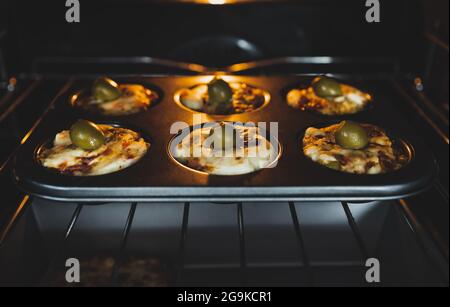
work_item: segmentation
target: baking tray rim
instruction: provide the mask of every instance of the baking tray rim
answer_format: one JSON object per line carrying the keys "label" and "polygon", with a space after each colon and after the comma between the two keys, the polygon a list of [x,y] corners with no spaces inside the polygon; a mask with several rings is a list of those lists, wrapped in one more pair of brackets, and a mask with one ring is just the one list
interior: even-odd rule
{"label": "baking tray rim", "polygon": [[[422,193],[430,188],[438,171],[438,167],[435,163],[435,168],[429,176],[416,181],[406,187],[400,184],[389,186],[389,192],[386,192],[386,186],[371,187],[372,192],[368,194],[365,187],[351,187],[347,186],[333,187],[326,187],[327,193],[317,192],[317,187],[268,187],[233,187],[151,187],[127,188],[131,195],[125,197],[123,192],[114,187],[101,189],[105,194],[98,197],[99,188],[71,188],[48,185],[38,185],[26,180],[21,180],[13,169],[13,176],[15,181],[21,189],[30,194],[40,198],[61,202],[144,202],[188,202],[192,201],[203,202],[217,202],[222,201],[243,202],[254,201],[263,202],[284,201],[362,201],[395,200],[413,196]],[[137,197],[139,191],[146,191]],[[240,196],[228,196],[234,193]],[[70,191],[78,191],[71,195]],[[97,196],[91,196],[94,191]],[[348,196],[341,192],[348,192]],[[175,189],[179,195],[174,194]],[[279,192],[274,194],[274,190]],[[179,193],[184,191],[188,193]]]}

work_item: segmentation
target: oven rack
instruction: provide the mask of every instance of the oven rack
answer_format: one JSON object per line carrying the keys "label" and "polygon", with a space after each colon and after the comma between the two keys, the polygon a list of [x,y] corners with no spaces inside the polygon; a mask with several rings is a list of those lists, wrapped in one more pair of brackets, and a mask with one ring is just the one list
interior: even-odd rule
{"label": "oven rack", "polygon": [[[368,271],[365,265],[367,259],[374,258],[378,259],[378,255],[369,247],[371,243],[360,229],[361,223],[355,216],[353,210],[360,204],[337,203],[344,214],[360,256],[357,261],[338,261],[326,264],[312,262],[308,245],[305,241],[303,223],[300,210],[302,203],[286,203],[290,217],[300,258],[298,264],[280,263],[269,263],[261,264],[261,268],[248,262],[247,246],[251,243],[246,230],[245,203],[223,204],[209,204],[213,206],[226,206],[234,208],[236,218],[234,227],[238,235],[239,260],[237,266],[203,265],[186,264],[186,252],[189,247],[190,219],[192,207],[197,205],[193,203],[178,204],[182,207],[182,219],[177,231],[179,235],[177,252],[168,270],[169,277],[167,282],[169,286],[189,286],[193,285],[208,286],[216,285],[199,281],[193,281],[187,277],[198,272],[205,272],[212,271],[219,275],[228,272],[235,272],[231,285],[250,286],[261,285],[250,277],[252,271],[262,269],[266,271],[271,269],[293,271],[297,272],[298,276],[291,277],[290,281],[302,286],[318,286],[329,285],[320,279],[316,279],[316,273],[324,269],[337,270],[341,268],[351,268],[361,273],[361,280],[354,281],[355,285],[362,286],[371,286],[364,282],[364,272]],[[429,268],[438,279],[433,281],[433,285],[443,286],[448,285],[448,262],[436,257],[436,249],[428,238],[423,226],[418,222],[411,210],[410,205],[407,200],[399,200],[393,204],[381,203],[390,206],[408,227]],[[72,237],[76,235],[78,223],[83,210],[89,210],[90,204],[81,204],[76,204],[70,218],[49,262],[44,271],[43,277],[37,284],[44,285],[55,285],[54,274],[72,254],[68,250]],[[114,254],[114,265],[110,273],[109,282],[101,281],[100,286],[120,286],[119,273],[124,262],[129,256],[133,256],[127,249],[132,232],[137,209],[143,206],[151,206],[155,204],[130,203],[126,218],[123,225],[116,225],[121,229],[120,243]],[[30,209],[34,198],[26,197],[23,202],[23,207]],[[382,286],[396,286],[395,281],[386,281]],[[98,206],[103,208],[106,214],[108,210],[107,204]],[[7,247],[6,241],[1,243],[0,250]],[[278,285],[275,281],[271,286]],[[227,285],[226,280],[222,284]]]}

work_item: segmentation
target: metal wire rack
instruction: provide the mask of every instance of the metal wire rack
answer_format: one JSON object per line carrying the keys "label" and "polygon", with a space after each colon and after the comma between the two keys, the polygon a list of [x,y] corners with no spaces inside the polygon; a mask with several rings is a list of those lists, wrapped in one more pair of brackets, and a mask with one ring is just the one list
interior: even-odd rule
{"label": "metal wire rack", "polygon": [[[357,247],[359,256],[356,262],[334,262],[326,264],[314,263],[311,259],[309,248],[304,236],[304,229],[299,212],[300,205],[292,202],[287,204],[291,221],[290,226],[295,234],[295,240],[299,253],[299,265],[270,263],[261,265],[261,268],[279,270],[294,270],[301,269],[296,285],[308,286],[323,285],[323,281],[320,280],[320,271],[325,267],[334,268],[339,266],[351,268],[366,272],[365,264],[367,259],[381,256],[370,247],[367,236],[361,231],[360,226],[352,211],[358,205],[341,202],[341,206]],[[223,204],[234,209],[236,216],[235,228],[238,235],[238,251],[239,260],[237,267],[223,267],[211,265],[203,267],[219,274],[225,271],[237,272],[230,283],[234,285],[247,286],[260,285],[253,279],[249,278],[249,272],[256,269],[255,265],[249,265],[248,255],[250,239],[246,231],[246,220],[244,213],[245,203]],[[191,285],[189,280],[184,279],[186,271],[195,271],[197,267],[190,265],[186,266],[186,253],[189,246],[190,218],[192,206],[197,204],[186,203],[181,205],[182,209],[182,216],[178,231],[178,249],[171,267],[168,285],[181,286]],[[430,252],[422,229],[408,208],[408,203],[403,200],[396,203],[384,203],[382,204],[391,207],[410,228],[416,245],[422,250],[423,257],[432,271],[439,272],[434,276],[439,276],[439,283],[445,285],[448,281],[448,276],[442,273],[442,267]],[[119,243],[114,256],[114,262],[107,285],[120,285],[120,272],[125,260],[129,255],[127,248],[132,232],[137,209],[141,206],[152,206],[152,204],[145,204],[131,203],[128,210],[128,214],[122,229]],[[44,275],[44,283],[52,284],[52,273],[55,266],[71,254],[66,250],[77,228],[77,224],[84,209],[88,209],[91,204],[77,204],[67,225],[59,244],[54,253]],[[208,285],[207,280],[203,283],[197,281],[196,285]],[[360,285],[365,285],[362,276]],[[337,281],[336,284],[349,281]],[[269,280],[263,282],[270,284]],[[204,249],[209,249],[205,244]]]}

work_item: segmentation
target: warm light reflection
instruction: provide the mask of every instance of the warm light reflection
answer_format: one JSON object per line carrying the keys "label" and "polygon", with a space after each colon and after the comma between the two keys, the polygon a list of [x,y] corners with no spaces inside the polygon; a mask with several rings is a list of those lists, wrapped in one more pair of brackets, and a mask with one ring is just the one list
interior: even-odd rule
{"label": "warm light reflection", "polygon": [[240,81],[240,77],[239,76],[235,76],[225,75],[226,74],[222,72],[218,72],[213,75],[198,76],[196,77],[195,78],[197,84],[206,84],[212,81],[214,78],[219,77],[225,81],[229,83],[238,82]]}
{"label": "warm light reflection", "polygon": [[231,4],[237,3],[237,1],[235,0],[195,0],[195,3],[200,4],[220,5]]}
{"label": "warm light reflection", "polygon": [[226,0],[209,0],[208,3],[214,5],[221,5],[226,4]]}
{"label": "warm light reflection", "polygon": [[28,132],[23,138],[20,143],[22,145],[24,145],[29,138],[33,132],[33,130],[32,130]]}
{"label": "warm light reflection", "polygon": [[71,99],[71,103],[73,107],[74,105],[75,107],[77,100],[78,102],[79,96],[78,94],[74,94]]}
{"label": "warm light reflection", "polygon": [[242,71],[244,70],[248,70],[257,66],[256,63],[252,62],[253,63],[245,63],[235,64],[229,67],[229,71],[234,72]]}
{"label": "warm light reflection", "polygon": [[193,64],[187,64],[188,69],[194,71],[199,72],[203,72],[205,71],[205,67],[201,66],[203,65]]}

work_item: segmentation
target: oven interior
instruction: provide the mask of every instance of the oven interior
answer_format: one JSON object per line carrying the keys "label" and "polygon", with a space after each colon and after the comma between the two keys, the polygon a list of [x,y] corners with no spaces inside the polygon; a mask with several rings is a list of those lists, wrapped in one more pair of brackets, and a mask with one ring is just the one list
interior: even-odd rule
{"label": "oven interior", "polygon": [[[385,19],[379,27],[367,24],[363,18],[364,6],[361,1],[268,1],[251,1],[242,5],[216,6],[187,3],[132,0],[110,2],[96,1],[85,5],[81,25],[68,25],[63,19],[65,7],[24,1],[0,2],[0,177],[2,196],[0,203],[0,285],[64,285],[65,260],[78,257],[85,269],[82,274],[83,285],[110,286],[370,286],[366,280],[366,260],[374,257],[381,262],[381,286],[448,286],[448,1],[386,1]],[[46,108],[74,76],[123,75],[193,75],[216,71],[218,67],[236,74],[251,75],[339,73],[385,77],[405,98],[406,103],[399,106],[411,125],[433,151],[440,164],[440,174],[432,189],[409,199],[368,203],[324,202],[234,203],[126,203],[120,204],[58,203],[28,196],[15,187],[12,179],[13,155],[39,123]],[[48,19],[44,23],[34,12],[38,7]],[[119,35],[124,42],[116,48],[110,48]],[[117,23],[117,18],[125,18],[130,23]],[[330,21],[317,24],[318,19]]]}

